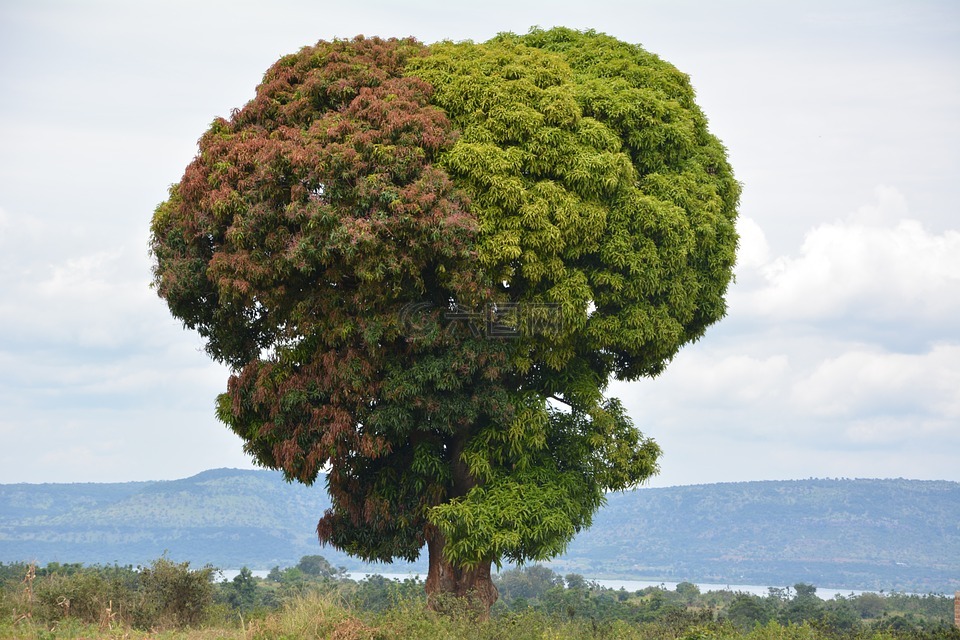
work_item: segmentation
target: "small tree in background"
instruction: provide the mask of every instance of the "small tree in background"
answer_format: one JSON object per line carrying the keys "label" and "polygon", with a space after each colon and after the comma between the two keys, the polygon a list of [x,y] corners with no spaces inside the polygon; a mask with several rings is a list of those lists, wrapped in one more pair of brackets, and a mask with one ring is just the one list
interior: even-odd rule
{"label": "small tree in background", "polygon": [[780,613],[781,622],[796,624],[819,619],[823,615],[824,606],[823,602],[816,594],[816,586],[804,583],[798,583],[794,585],[795,595]]}
{"label": "small tree in background", "polygon": [[685,581],[677,584],[675,589],[678,595],[681,597],[685,604],[690,604],[694,602],[700,594],[700,588],[695,584]]}
{"label": "small tree in background", "polygon": [[234,369],[216,410],[258,463],[309,485],[323,469],[333,505],[316,528],[321,541],[366,560],[415,559],[426,545],[430,561],[427,594],[474,595],[486,609],[497,599],[489,568],[504,559],[520,563],[553,557],[590,522],[608,491],[632,488],[656,473],[659,447],[636,429],[618,401],[603,394],[611,377],[627,380],[659,374],[676,352],[724,315],[737,238],[734,227],[739,190],[719,141],[709,133],[687,77],[649,52],[602,34],[555,29],[499,36],[488,42],[425,46],[413,40],[359,39],[321,43],[280,59],[266,74],[254,99],[227,119],[217,118],[200,141],[200,152],[154,215],[150,233],[156,287],[173,314],[204,337],[209,354]]}
{"label": "small tree in background", "polygon": [[203,620],[209,607],[213,603],[214,591],[212,580],[214,569],[210,566],[197,569],[189,569],[189,562],[175,563],[164,556],[140,570],[140,595],[142,599],[142,606],[136,611],[134,624],[145,628],[156,627],[175,627],[196,626]]}
{"label": "small tree in background", "polygon": [[304,574],[315,578],[332,579],[336,579],[342,577],[346,572],[345,567],[334,567],[325,557],[318,555],[302,556],[296,567]]}
{"label": "small tree in background", "polygon": [[224,584],[224,598],[231,607],[242,612],[248,612],[256,606],[258,597],[256,580],[251,571],[248,567],[244,566],[231,582]]}
{"label": "small tree in background", "polygon": [[500,573],[497,580],[498,591],[506,598],[523,601],[524,606],[531,600],[535,600],[541,597],[545,592],[554,587],[563,586],[564,582],[563,578],[550,569],[541,565],[534,564],[521,568],[510,569]]}

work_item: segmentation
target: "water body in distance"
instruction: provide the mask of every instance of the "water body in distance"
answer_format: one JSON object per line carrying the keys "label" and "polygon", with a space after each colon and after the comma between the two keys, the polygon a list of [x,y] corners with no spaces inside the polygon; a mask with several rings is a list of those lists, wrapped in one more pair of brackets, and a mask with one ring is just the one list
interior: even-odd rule
{"label": "water body in distance", "polygon": [[[617,590],[623,587],[628,593],[651,587],[659,587],[669,591],[674,591],[679,583],[675,582],[665,582],[616,579],[599,579],[595,580],[585,577],[590,582],[595,582],[603,587]],[[701,592],[716,591],[729,591],[747,593],[762,596],[769,595],[769,588],[765,586],[749,585],[727,584],[695,583]],[[822,599],[831,599],[837,596],[845,596],[858,595],[866,592],[862,590],[818,588],[815,594]],[[425,575],[414,573],[378,573],[383,577],[393,580],[401,581],[414,578],[425,580]],[[347,572],[347,577],[356,581],[360,581],[369,576],[375,574],[368,572]],[[790,593],[794,591],[791,584]]]}
{"label": "water body in distance", "polygon": [[[650,587],[658,587],[670,591],[674,591],[679,583],[675,582],[605,579],[592,580],[587,577],[588,581],[596,583],[603,587],[617,590],[622,588],[629,592],[633,592]],[[701,592],[716,591],[727,591],[747,593],[760,596],[765,596],[769,594],[769,588],[765,586],[730,584],[695,583]],[[425,575],[417,573],[390,573],[348,572],[345,576],[354,581],[361,581],[372,575],[380,575],[388,579],[400,581],[417,578],[425,580]],[[827,600],[840,596],[858,595],[867,591],[859,590],[822,588],[818,587],[816,593],[819,598]],[[231,581],[240,573],[240,569],[224,569],[214,578],[218,581]],[[251,570],[252,575],[259,578],[265,578],[270,571],[262,570]]]}
{"label": "water body in distance", "polygon": [[[650,587],[658,587],[670,591],[674,591],[679,583],[675,582],[666,582],[612,579],[602,579],[592,580],[587,577],[588,581],[596,583],[603,587],[617,590],[622,588],[629,592],[633,592]],[[727,591],[747,593],[760,596],[765,596],[769,594],[769,588],[764,586],[731,584],[695,583],[701,592],[716,591]],[[354,581],[361,581],[372,575],[380,575],[388,579],[399,581],[416,578],[424,581],[427,576],[417,573],[392,573],[348,572],[345,576]],[[840,596],[858,595],[869,591],[858,590],[822,588],[818,587],[816,593],[819,598],[827,600]],[[231,581],[240,573],[240,569],[223,569],[215,579],[219,581]],[[252,575],[259,578],[265,578],[269,572],[265,570],[251,570]]]}

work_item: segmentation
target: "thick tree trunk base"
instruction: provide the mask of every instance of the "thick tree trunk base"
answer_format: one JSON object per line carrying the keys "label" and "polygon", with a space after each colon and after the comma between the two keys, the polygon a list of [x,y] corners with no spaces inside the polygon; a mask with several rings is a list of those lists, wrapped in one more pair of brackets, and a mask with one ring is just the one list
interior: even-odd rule
{"label": "thick tree trunk base", "polygon": [[453,566],[444,559],[442,554],[444,542],[438,534],[428,539],[429,567],[425,587],[428,608],[436,612],[455,615],[461,612],[465,613],[479,620],[485,620],[489,618],[490,609],[498,598],[498,592],[491,578],[491,561],[487,561],[474,569],[468,570]]}

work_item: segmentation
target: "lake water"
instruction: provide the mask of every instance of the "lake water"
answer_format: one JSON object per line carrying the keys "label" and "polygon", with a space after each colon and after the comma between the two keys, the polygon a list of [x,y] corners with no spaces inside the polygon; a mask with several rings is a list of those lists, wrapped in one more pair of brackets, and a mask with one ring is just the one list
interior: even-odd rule
{"label": "lake water", "polygon": [[[667,590],[675,590],[678,582],[661,582],[626,580],[610,580],[600,579],[594,581],[602,586],[615,589],[623,588],[630,592],[650,587],[659,586]],[[769,588],[765,586],[730,584],[695,583],[701,592],[718,591],[724,590],[728,591],[748,593],[765,597],[769,592]],[[861,590],[841,589],[834,589],[817,587],[816,595],[823,599],[832,599],[838,595],[844,596],[857,595],[865,592]]]}
{"label": "lake water", "polygon": [[[676,590],[677,582],[632,580],[624,579],[592,579],[588,576],[583,576],[588,580],[607,588],[616,589],[623,588],[630,592],[652,587],[659,587],[671,591]],[[701,592],[726,590],[764,596],[768,594],[768,586],[732,584],[700,583],[695,583]],[[378,574],[388,579],[400,581],[412,578],[418,578],[425,581],[426,575],[418,573],[355,572],[348,572],[346,576],[355,581],[360,581],[371,575]],[[869,591],[848,589],[834,589],[817,587],[816,595],[822,599],[829,600],[839,595],[845,597],[855,595]],[[240,570],[236,569],[221,570],[218,581],[225,580],[229,581],[239,574]],[[261,578],[265,578],[269,572],[265,570],[251,570],[252,575]]]}
{"label": "lake water", "polygon": [[[632,592],[650,587],[659,587],[671,591],[676,590],[677,582],[632,580],[624,579],[592,579],[588,576],[584,576],[588,581],[592,581],[606,588],[617,589],[623,588],[628,591]],[[768,594],[768,586],[732,584],[700,583],[695,583],[701,592],[726,590],[764,596]],[[346,576],[355,581],[360,581],[371,575],[378,574],[388,579],[400,581],[412,578],[418,578],[425,581],[426,575],[418,573],[355,572],[348,572]],[[817,586],[816,595],[825,600],[832,599],[839,595],[845,597],[867,592],[863,590],[822,588]],[[240,570],[236,569],[221,570],[218,581],[225,580],[229,581],[239,574]],[[265,578],[270,571],[262,570],[252,570],[254,577]]]}

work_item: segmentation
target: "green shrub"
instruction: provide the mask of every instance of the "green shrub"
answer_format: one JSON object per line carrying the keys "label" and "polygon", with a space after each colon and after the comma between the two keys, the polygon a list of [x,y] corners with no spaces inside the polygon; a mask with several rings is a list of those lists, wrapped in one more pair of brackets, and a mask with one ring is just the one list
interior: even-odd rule
{"label": "green shrub", "polygon": [[95,571],[82,571],[63,574],[55,573],[39,578],[34,586],[35,604],[34,617],[43,620],[54,621],[71,618],[90,623],[99,623],[104,616],[109,617],[113,614],[115,605],[119,608],[130,604],[122,602],[125,594],[114,594],[109,583]]}
{"label": "green shrub", "polygon": [[210,606],[213,602],[214,592],[212,581],[214,569],[209,566],[195,570],[189,569],[189,562],[177,563],[163,557],[154,562],[150,567],[141,569],[139,594],[141,601],[134,617],[133,624],[141,628],[195,626],[203,621]]}

